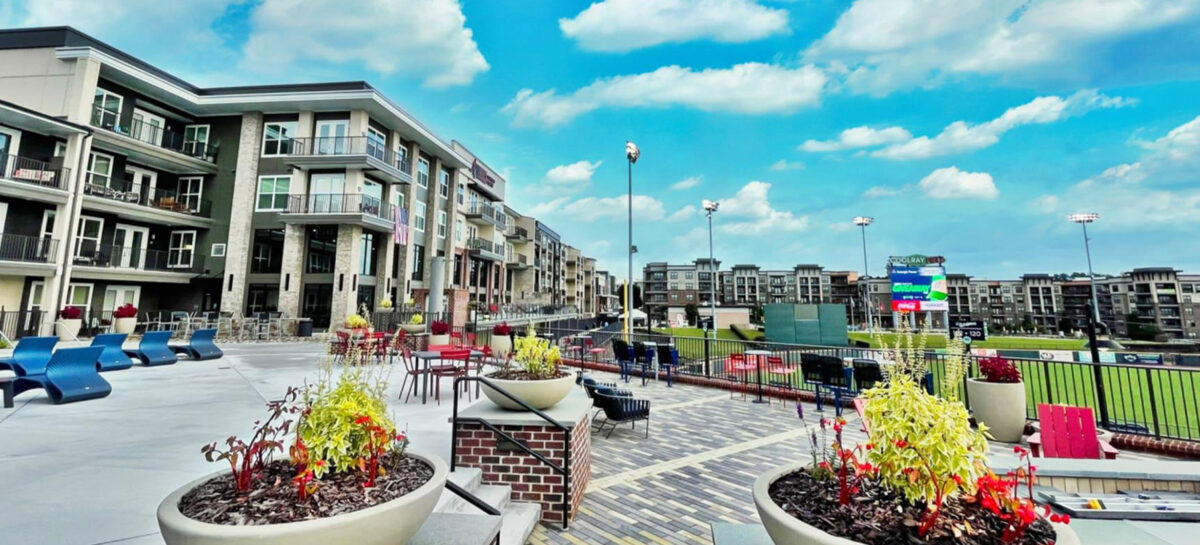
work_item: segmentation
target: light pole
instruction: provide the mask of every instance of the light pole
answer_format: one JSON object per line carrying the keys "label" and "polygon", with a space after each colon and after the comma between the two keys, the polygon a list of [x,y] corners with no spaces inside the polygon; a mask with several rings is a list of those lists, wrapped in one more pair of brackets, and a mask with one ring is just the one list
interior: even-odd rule
{"label": "light pole", "polygon": [[706,213],[708,224],[709,246],[710,259],[709,263],[710,271],[710,313],[711,325],[710,329],[715,338],[716,325],[715,306],[715,284],[717,280],[717,268],[715,264],[713,253],[713,240],[712,217],[719,207],[719,202],[715,201],[703,200],[702,205]]}
{"label": "light pole", "polygon": [[1093,315],[1094,324],[1100,325],[1100,317],[1095,279],[1090,256],[1090,239],[1087,232],[1087,224],[1094,222],[1099,219],[1099,213],[1075,213],[1068,216],[1069,221],[1081,224],[1083,232],[1090,284]]}
{"label": "light pole", "polygon": [[[634,249],[632,235],[633,224],[632,217],[632,167],[640,156],[640,151],[634,142],[626,141],[626,154],[628,162],[628,190],[627,197],[628,219],[628,266],[625,299],[625,312],[624,337],[627,343],[630,339],[631,333],[633,266],[633,257]],[[649,326],[649,318],[647,314],[647,326]]]}
{"label": "light pole", "polygon": [[854,224],[861,228],[864,265],[863,277],[864,297],[864,303],[866,314],[868,332],[873,331],[873,320],[871,306],[869,284],[869,273],[866,242],[865,231],[866,227],[874,222],[873,217],[859,216],[853,219]]}

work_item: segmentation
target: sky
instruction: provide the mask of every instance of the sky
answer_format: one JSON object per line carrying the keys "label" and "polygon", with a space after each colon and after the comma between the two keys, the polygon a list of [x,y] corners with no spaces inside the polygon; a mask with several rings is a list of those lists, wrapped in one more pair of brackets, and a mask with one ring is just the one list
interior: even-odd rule
{"label": "sky", "polygon": [[619,277],[625,270],[627,139],[643,151],[633,170],[635,272],[647,261],[688,262],[707,255],[707,225],[700,200],[720,201],[714,224],[714,254],[727,265],[751,262],[770,269],[815,262],[833,270],[863,270],[861,234],[851,221],[857,215],[876,219],[866,231],[870,270],[880,274],[888,255],[945,255],[948,272],[991,278],[1087,270],[1080,227],[1065,218],[1074,211],[1098,212],[1101,219],[1090,227],[1095,272],[1113,274],[1148,265],[1200,270],[1200,0],[606,0],[597,2],[557,0],[200,0],[188,1],[0,0],[0,24],[7,27],[70,25],[201,86],[366,79],[444,138],[460,140],[510,181],[508,200],[516,210],[538,217]]}

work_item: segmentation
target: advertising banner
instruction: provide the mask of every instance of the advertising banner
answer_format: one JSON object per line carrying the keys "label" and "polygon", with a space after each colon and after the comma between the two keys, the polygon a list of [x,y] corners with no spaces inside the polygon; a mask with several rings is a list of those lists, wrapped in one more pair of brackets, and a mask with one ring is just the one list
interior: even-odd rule
{"label": "advertising banner", "polygon": [[947,282],[944,266],[897,266],[893,265],[890,269],[890,274],[892,297],[892,310],[916,312],[931,311],[949,311]]}

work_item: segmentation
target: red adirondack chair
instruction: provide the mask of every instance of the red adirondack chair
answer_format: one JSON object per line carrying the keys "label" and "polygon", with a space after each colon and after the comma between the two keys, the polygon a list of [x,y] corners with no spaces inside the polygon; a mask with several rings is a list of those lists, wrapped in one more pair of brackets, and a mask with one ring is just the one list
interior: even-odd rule
{"label": "red adirondack chair", "polygon": [[1030,436],[1028,440],[1033,456],[1080,459],[1115,459],[1119,451],[1098,438],[1093,411],[1089,408],[1061,405],[1039,404],[1037,408],[1041,431]]}

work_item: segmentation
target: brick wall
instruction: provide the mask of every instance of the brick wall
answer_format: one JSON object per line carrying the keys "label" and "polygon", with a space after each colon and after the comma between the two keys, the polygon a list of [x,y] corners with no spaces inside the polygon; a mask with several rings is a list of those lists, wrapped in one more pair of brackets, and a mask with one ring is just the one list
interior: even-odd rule
{"label": "brick wall", "polygon": [[[470,423],[458,423],[456,466],[480,468],[483,482],[489,484],[505,484],[512,487],[512,500],[542,504],[542,521],[553,524],[562,524],[562,496],[569,489],[569,520],[578,510],[590,478],[591,452],[589,416],[585,415],[571,430],[571,450],[569,475],[565,483],[562,476],[534,457],[520,450],[497,450],[497,435],[478,424]],[[557,465],[564,466],[564,433],[553,426],[517,426],[506,425],[498,427]]]}

